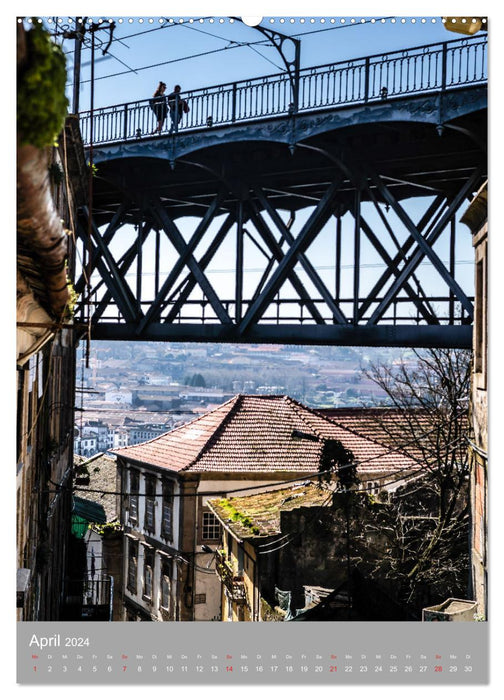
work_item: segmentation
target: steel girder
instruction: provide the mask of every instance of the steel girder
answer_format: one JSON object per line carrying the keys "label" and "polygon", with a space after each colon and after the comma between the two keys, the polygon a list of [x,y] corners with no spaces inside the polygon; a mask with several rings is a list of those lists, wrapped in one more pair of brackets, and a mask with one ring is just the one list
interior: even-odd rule
{"label": "steel girder", "polygon": [[[441,237],[454,235],[456,215],[481,178],[482,170],[475,166],[470,176],[451,190],[451,194],[431,192],[425,198],[425,185],[418,184],[422,212],[416,225],[406,204],[397,200],[387,176],[378,173],[371,163],[340,157],[319,144],[316,149],[332,162],[332,180],[319,185],[320,196],[310,196],[306,211],[300,224],[294,231],[294,207],[289,220],[276,206],[274,192],[256,180],[249,182],[243,172],[225,177],[218,174],[220,184],[214,196],[201,205],[201,218],[173,218],[170,200],[155,192],[131,193],[120,202],[109,224],[99,230],[83,208],[77,234],[83,253],[83,269],[75,287],[81,298],[75,319],[91,323],[93,339],[134,339],[360,345],[471,347],[472,300],[455,277],[455,243],[451,244],[448,265],[433,248]],[[445,286],[445,295],[431,292],[428,279],[420,279],[419,266],[426,260],[432,275]],[[231,267],[232,284],[223,285],[210,265],[224,258]],[[384,269],[371,280],[362,256],[364,244],[371,248],[375,263]],[[351,182],[355,188],[354,205],[342,204],[338,193]],[[352,280],[344,286],[342,280],[347,269],[351,269]],[[129,230],[128,243],[121,244],[124,226]],[[322,250],[329,239],[335,253]],[[372,209],[363,212],[363,196]],[[392,210],[395,223],[391,223],[386,210]],[[255,279],[250,271],[251,258],[254,262]]]}

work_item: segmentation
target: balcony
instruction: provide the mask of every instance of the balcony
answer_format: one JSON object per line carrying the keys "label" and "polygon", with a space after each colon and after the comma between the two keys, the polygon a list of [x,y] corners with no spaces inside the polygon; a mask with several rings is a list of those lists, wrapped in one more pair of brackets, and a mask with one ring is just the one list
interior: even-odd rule
{"label": "balcony", "polygon": [[239,576],[235,574],[232,563],[226,556],[225,552],[217,551],[216,556],[216,572],[222,583],[225,586],[232,601],[239,603],[246,603],[246,590],[243,576]]}
{"label": "balcony", "polygon": [[98,578],[73,579],[67,582],[67,591],[63,619],[68,620],[109,621],[112,619],[113,580],[111,576],[102,576]]}

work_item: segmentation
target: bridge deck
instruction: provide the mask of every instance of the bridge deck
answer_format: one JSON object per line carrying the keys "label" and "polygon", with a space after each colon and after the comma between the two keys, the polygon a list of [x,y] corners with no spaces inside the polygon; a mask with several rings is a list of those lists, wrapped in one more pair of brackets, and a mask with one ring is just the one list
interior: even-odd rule
{"label": "bridge deck", "polygon": [[[85,321],[91,307],[93,338],[244,342],[331,343],[346,345],[370,345],[471,347],[472,296],[458,276],[456,232],[460,212],[486,176],[486,40],[474,38],[306,70],[300,77],[304,86],[297,109],[289,107],[286,77],[271,76],[242,85],[220,86],[187,94],[196,110],[178,132],[154,137],[144,130],[152,117],[146,102],[97,110],[93,117],[93,161],[98,171],[93,180],[92,221],[83,212],[78,235],[91,284],[82,273],[75,287],[83,297],[76,318]],[[219,259],[234,268],[227,284],[210,270]],[[420,202],[415,222],[408,211],[407,200]],[[91,115],[81,115],[85,135],[90,133]],[[239,93],[248,105],[256,104],[255,111],[240,110]],[[431,266],[427,277],[418,269],[423,260]],[[374,210],[372,221],[362,207],[365,202]],[[371,258],[383,271],[370,274]],[[204,121],[211,105],[212,124]],[[134,237],[119,233],[127,226]],[[334,233],[322,235],[328,225]]]}

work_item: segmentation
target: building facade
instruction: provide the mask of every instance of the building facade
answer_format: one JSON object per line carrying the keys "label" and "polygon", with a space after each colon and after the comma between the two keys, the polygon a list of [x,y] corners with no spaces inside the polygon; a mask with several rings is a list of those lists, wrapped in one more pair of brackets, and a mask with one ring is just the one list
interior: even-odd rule
{"label": "building facade", "polygon": [[364,485],[370,480],[379,488],[385,476],[398,469],[404,479],[415,466],[413,459],[396,452],[391,460],[389,448],[343,427],[286,396],[239,395],[217,408],[186,424],[148,442],[116,450],[123,497],[121,520],[125,532],[124,555],[124,602],[126,619],[221,620],[221,584],[215,575],[216,551],[220,538],[220,525],[207,503],[213,496],[260,490],[265,487],[281,488],[285,483],[319,474],[326,457],[327,444],[341,444],[361,461],[360,477]]}
{"label": "building facade", "polygon": [[[53,146],[56,134],[47,134],[47,146],[40,145],[42,126],[46,124],[47,114],[31,114],[31,127],[18,117],[17,152],[17,251],[16,307],[17,433],[16,442],[17,550],[17,620],[56,620],[64,618],[66,577],[72,504],[73,430],[75,371],[75,350],[78,340],[72,321],[72,305],[74,301],[68,281],[71,277],[74,252],[70,229],[83,194],[82,180],[85,164],[77,119],[62,114],[62,130],[58,147]],[[17,23],[17,66],[18,110],[25,90],[34,90],[25,77],[37,63],[37,51],[56,52],[48,36],[37,42],[32,39],[32,33],[45,31],[40,27],[27,31]],[[40,72],[38,91],[45,96],[44,76]]]}
{"label": "building facade", "polygon": [[471,516],[472,524],[470,553],[472,581],[472,596],[478,604],[478,615],[485,620],[488,616],[488,323],[487,319],[488,307],[488,227],[487,204],[487,183],[485,183],[475,197],[462,218],[462,222],[468,225],[471,231],[475,257],[475,289],[473,335],[473,367],[471,393],[471,417],[472,439],[469,445],[471,464]]}

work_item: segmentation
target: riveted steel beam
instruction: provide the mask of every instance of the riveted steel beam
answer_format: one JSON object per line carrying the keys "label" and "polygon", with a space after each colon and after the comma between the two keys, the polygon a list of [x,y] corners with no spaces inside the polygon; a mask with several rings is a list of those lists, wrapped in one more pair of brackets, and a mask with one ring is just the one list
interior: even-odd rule
{"label": "riveted steel beam", "polygon": [[303,227],[297,237],[271,277],[260,296],[250,307],[240,326],[240,332],[244,332],[251,323],[257,321],[276,293],[285,281],[289,273],[294,267],[298,261],[298,254],[304,252],[315,238],[332,213],[333,201],[340,185],[339,178],[331,184]]}
{"label": "riveted steel beam", "polygon": [[[154,341],[236,343],[269,343],[323,345],[388,347],[413,347],[424,348],[431,347],[464,348],[470,349],[472,341],[472,327],[468,325],[442,326],[415,325],[388,325],[364,326],[343,325],[259,324],[250,324],[243,334],[235,324],[229,325],[214,323],[190,323],[170,324],[153,322],[145,328],[142,339]],[[92,338],[99,340],[139,340],[135,333],[136,324],[127,324],[101,323],[92,328]]]}
{"label": "riveted steel beam", "polygon": [[[104,278],[108,279],[107,285],[111,291],[117,304],[124,316],[126,320],[131,321],[136,318],[137,314],[134,296],[117,267],[117,265],[109,249],[103,240],[98,230],[93,221],[91,221],[90,231],[95,244],[95,253],[93,256],[96,268]],[[87,208],[83,206],[83,215],[86,220],[89,215]]]}
{"label": "riveted steel beam", "polygon": [[186,263],[195,279],[206,296],[220,321],[225,324],[231,324],[232,320],[227,312],[224,308],[218,296],[201,268],[198,264],[193,255],[186,252],[187,246],[182,235],[176,225],[158,202],[150,202],[149,209],[155,219],[163,229],[179,254],[186,256]]}
{"label": "riveted steel beam", "polygon": [[372,180],[379,190],[381,194],[393,209],[417,244],[417,247],[410,257],[409,261],[404,267],[402,271],[390,288],[382,301],[372,315],[369,323],[376,323],[393,299],[397,295],[407,279],[420,263],[423,257],[427,256],[437,271],[447,284],[472,320],[474,307],[458,284],[451,276],[442,262],[433,250],[434,243],[466,197],[473,191],[481,177],[483,171],[479,168],[475,168],[473,174],[464,184],[428,236],[424,238],[401,206],[375,173],[369,174]]}
{"label": "riveted steel beam", "polygon": [[162,303],[165,299],[185,266],[188,265],[189,258],[193,255],[195,249],[200,242],[215,216],[222,200],[223,194],[219,193],[214,199],[208,208],[187,245],[181,246],[178,259],[174,264],[169,274],[148,310],[140,322],[137,329],[137,334],[140,335],[145,327],[155,315],[159,313]]}
{"label": "riveted steel beam", "polygon": [[[303,268],[309,278],[323,298],[333,315],[335,322],[346,324],[347,320],[339,307],[335,302],[326,286],[321,279],[304,253],[299,253],[298,258],[300,264]],[[292,246],[294,242],[294,237],[286,226],[276,210],[272,205],[259,187],[254,187],[254,191],[262,205],[268,213],[286,241]]]}

